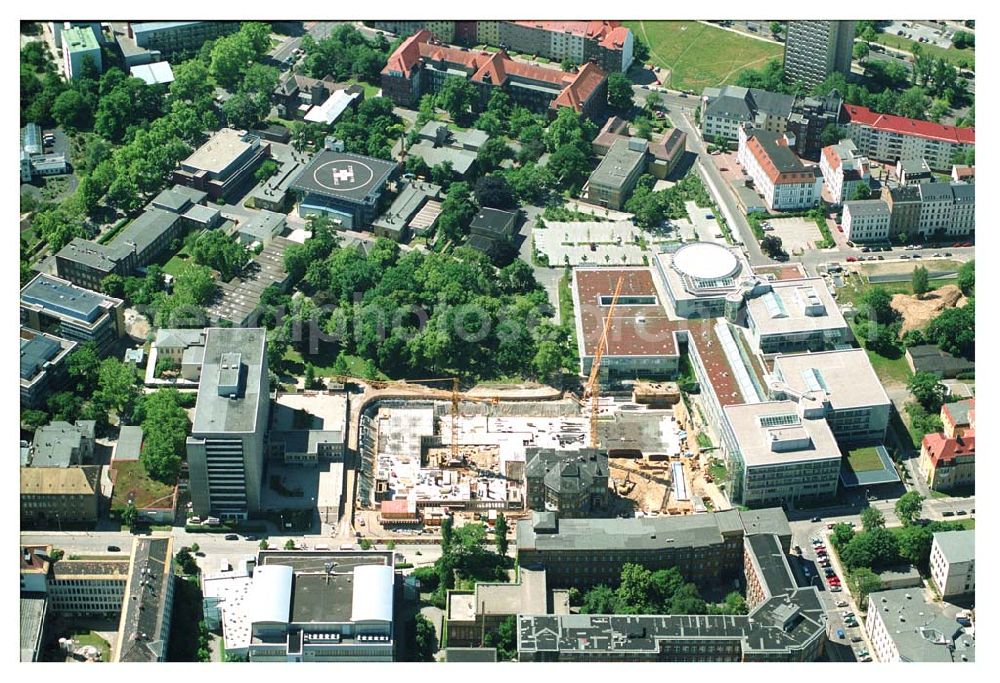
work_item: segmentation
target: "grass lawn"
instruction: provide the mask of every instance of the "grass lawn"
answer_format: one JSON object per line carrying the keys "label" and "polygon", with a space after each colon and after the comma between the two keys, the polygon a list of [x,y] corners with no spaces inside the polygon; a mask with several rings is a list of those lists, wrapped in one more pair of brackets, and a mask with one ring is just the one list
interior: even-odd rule
{"label": "grass lawn", "polygon": [[97,648],[101,653],[101,662],[109,662],[111,658],[110,644],[95,633],[91,631],[80,631],[82,632],[70,634],[70,637],[77,642],[78,647],[89,645]]}
{"label": "grass lawn", "polygon": [[129,495],[134,494],[134,502],[137,508],[151,507],[155,502],[157,507],[168,507],[174,486],[151,479],[140,461],[123,461],[114,464],[115,484],[111,505],[113,509],[126,507]]}
{"label": "grass lawn", "polygon": [[[301,375],[306,361],[311,362],[318,377],[334,374],[333,367],[338,354],[332,352],[325,345],[321,345],[319,353],[304,358],[298,350],[288,349],[283,357],[287,364],[286,368],[293,374]],[[348,369],[348,375],[356,377],[363,377],[364,361],[361,357],[344,354]],[[390,379],[380,372],[377,379]]]}
{"label": "grass lawn", "polygon": [[949,519],[946,521],[952,522],[956,522],[962,525],[966,531],[967,530],[974,529],[976,524],[976,519],[961,519],[955,520]]}
{"label": "grass lawn", "polygon": [[558,289],[559,295],[560,320],[561,324],[566,325],[571,329],[575,331],[574,316],[574,307],[571,286],[571,276],[564,275],[560,280]]}
{"label": "grass lawn", "polygon": [[733,83],[741,70],[748,68],[760,68],[772,58],[782,59],[783,45],[752,38],[694,21],[628,21],[623,23],[644,40],[650,47],[650,61],[656,66],[671,70],[662,84],[668,88],[690,90],[699,94],[704,87]]}
{"label": "grass lawn", "polygon": [[862,448],[855,448],[847,453],[848,460],[852,469],[856,472],[874,471],[883,469],[883,464],[878,455],[875,447],[864,447]]}
{"label": "grass lawn", "polygon": [[[856,277],[851,277],[846,280],[846,286],[837,290],[837,300],[839,304],[852,303],[857,307],[864,292],[871,287],[878,286],[882,287],[891,295],[900,293],[909,295],[913,295],[912,282],[908,279],[903,281],[882,283],[870,283],[866,281],[861,281]],[[929,280],[928,284],[931,290],[939,288],[949,284],[956,285],[957,281],[953,278],[937,278]],[[932,262],[937,268],[942,262]],[[914,265],[922,265],[918,263]]]}
{"label": "grass lawn", "polygon": [[190,254],[183,248],[179,252],[170,259],[163,266],[163,272],[175,277],[190,263],[194,262]]}
{"label": "grass lawn", "polygon": [[865,349],[866,352],[878,378],[883,383],[890,380],[906,384],[911,373],[910,369],[906,361],[905,354],[901,353],[898,358],[889,358],[881,355],[870,349]]}
{"label": "grass lawn", "polygon": [[364,95],[366,99],[376,97],[381,88],[378,86],[372,85],[366,82],[355,80],[357,79],[350,79],[348,83],[361,86],[364,90]]}
{"label": "grass lawn", "polygon": [[886,33],[878,33],[875,42],[913,53],[915,46],[919,45],[922,53],[934,58],[942,58],[960,68],[975,69],[975,54],[973,49],[964,49],[960,50],[954,47],[944,48],[935,45],[921,43],[904,37]]}

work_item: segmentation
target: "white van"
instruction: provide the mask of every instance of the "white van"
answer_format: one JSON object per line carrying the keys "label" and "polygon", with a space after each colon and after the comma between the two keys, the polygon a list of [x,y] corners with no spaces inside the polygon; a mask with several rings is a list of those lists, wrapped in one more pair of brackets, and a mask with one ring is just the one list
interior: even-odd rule
{"label": "white van", "polygon": [[330,550],[330,546],[326,544],[317,544],[314,549],[322,551],[326,551]]}

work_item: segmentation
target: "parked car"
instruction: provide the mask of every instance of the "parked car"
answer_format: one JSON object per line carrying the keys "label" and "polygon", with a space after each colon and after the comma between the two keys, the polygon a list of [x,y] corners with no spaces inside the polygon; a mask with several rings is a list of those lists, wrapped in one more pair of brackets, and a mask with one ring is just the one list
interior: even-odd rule
{"label": "parked car", "polygon": [[841,600],[836,603],[837,608],[838,607],[846,607],[848,606],[848,602],[843,600]]}
{"label": "parked car", "polygon": [[883,257],[880,253],[877,257],[877,260],[884,260],[884,255]]}
{"label": "parked car", "polygon": [[224,538],[224,539],[228,541],[232,541],[239,540],[239,536],[236,534],[226,534]]}
{"label": "parked car", "polygon": [[[848,256],[846,259],[847,262],[854,262],[858,261],[858,258],[854,256]],[[828,527],[831,528],[833,527]]]}
{"label": "parked car", "polygon": [[947,517],[951,517],[956,515],[953,511],[944,511],[943,513],[942,511],[942,516]]}
{"label": "parked car", "polygon": [[867,246],[866,246],[861,249],[861,250],[863,253],[867,253],[871,251],[871,248]]}
{"label": "parked car", "polygon": [[832,592],[841,592],[842,588],[838,585],[832,585],[829,590]]}
{"label": "parked car", "polygon": [[822,520],[822,518],[818,516],[816,516],[811,519],[811,522],[815,523],[823,521]]}
{"label": "parked car", "polygon": [[872,660],[870,656],[869,655],[865,655],[859,658],[860,663],[861,662],[871,662]]}
{"label": "parked car", "polygon": [[817,545],[822,545],[822,541],[821,539],[817,537],[813,537],[812,539],[811,537],[811,542],[814,546]]}
{"label": "parked car", "polygon": [[944,255],[944,257],[951,257],[952,255],[952,253],[950,252],[945,252]]}
{"label": "parked car", "polygon": [[841,629],[837,629],[836,634],[837,638],[844,639],[846,636],[845,632]]}
{"label": "parked car", "polygon": [[255,541],[260,540],[258,536],[254,535],[246,535],[244,540],[251,541]]}
{"label": "parked car", "polygon": [[906,254],[902,254],[900,257],[900,259],[906,260],[910,259],[910,255]]}
{"label": "parked car", "polygon": [[709,220],[713,220],[715,218],[714,214],[710,213],[706,213],[705,216],[705,218]]}
{"label": "parked car", "polygon": [[852,643],[862,642],[863,638],[859,636],[854,636],[850,639]]}
{"label": "parked car", "polygon": [[121,548],[118,546],[114,545],[111,545],[107,546],[107,551],[110,552],[121,552]]}

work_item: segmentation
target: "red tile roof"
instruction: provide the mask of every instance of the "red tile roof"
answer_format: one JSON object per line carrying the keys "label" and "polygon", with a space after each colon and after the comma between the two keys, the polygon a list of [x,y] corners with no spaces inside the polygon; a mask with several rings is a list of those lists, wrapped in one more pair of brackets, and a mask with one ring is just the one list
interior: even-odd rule
{"label": "red tile roof", "polygon": [[955,166],[955,173],[958,178],[966,178],[975,176],[975,167],[973,166],[957,165],[959,166]]}
{"label": "red tile roof", "polygon": [[843,109],[847,112],[849,122],[870,126],[875,129],[956,143],[969,144],[975,144],[975,127],[961,128],[887,114],[876,113],[865,107],[845,104]]}
{"label": "red tile roof", "polygon": [[382,72],[395,71],[403,73],[405,77],[409,78],[412,70],[421,56],[420,46],[427,43],[431,36],[430,32],[425,29],[417,32],[403,41],[390,56]]}
{"label": "red tile roof", "polygon": [[975,456],[975,431],[968,431],[964,436],[949,438],[940,433],[928,434],[923,438],[923,446],[927,451],[933,467],[937,467],[942,463],[950,463],[960,456]]}
{"label": "red tile roof", "polygon": [[562,90],[551,106],[569,106],[580,112],[583,105],[606,78],[604,71],[592,62],[585,63],[575,74],[511,60],[503,49],[495,53],[479,51],[471,51],[430,43],[431,35],[427,30],[421,30],[404,41],[390,57],[382,72],[394,71],[403,73],[408,79],[420,59],[431,61],[443,61],[470,71],[472,82],[488,82],[494,85],[502,85],[511,76],[547,83]]}
{"label": "red tile roof", "polygon": [[623,30],[626,34],[629,30],[621,26],[619,21],[604,20],[560,21],[516,20],[511,23],[532,28],[537,28],[552,32],[568,33],[598,40],[605,40],[613,35],[618,39],[624,41],[624,38],[618,38]]}
{"label": "red tile roof", "polygon": [[[787,140],[782,136],[775,136],[774,142],[775,146],[771,153],[762,142],[756,133],[747,139],[747,145],[752,155],[757,161],[774,185],[808,183],[816,177],[811,168],[805,166],[789,148]],[[789,166],[795,169],[782,171],[778,167],[776,160],[772,158],[772,153],[777,156],[782,153],[783,149],[788,151],[790,158],[785,160]]]}
{"label": "red tile roof", "polygon": [[608,32],[600,42],[600,45],[608,49],[619,50],[623,49],[625,43],[630,32],[626,27],[617,27]]}
{"label": "red tile roof", "polygon": [[[574,74],[562,74],[564,83],[569,80],[568,84],[552,103],[551,107],[568,106],[579,112],[596,89],[607,79],[606,74],[599,66],[592,62],[587,62]],[[548,71],[554,70],[544,69]]]}

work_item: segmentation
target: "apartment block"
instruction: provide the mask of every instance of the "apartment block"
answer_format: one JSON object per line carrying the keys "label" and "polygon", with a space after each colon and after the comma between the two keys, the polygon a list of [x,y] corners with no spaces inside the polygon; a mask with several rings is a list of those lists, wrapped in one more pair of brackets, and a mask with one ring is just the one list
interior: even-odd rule
{"label": "apartment block", "polygon": [[33,526],[41,528],[60,528],[64,525],[87,525],[96,523],[100,499],[100,466],[76,466],[63,468],[55,467],[20,467],[20,505],[22,526]]}
{"label": "apartment block", "polygon": [[861,442],[880,443],[886,434],[890,415],[890,400],[869,361],[863,348],[797,354],[780,354],[773,359],[773,381],[768,384],[772,399],[804,399],[813,405],[821,406],[826,420],[835,437],[841,442]]}
{"label": "apartment block", "polygon": [[930,488],[935,491],[947,491],[957,488],[969,487],[975,485],[975,462],[976,446],[975,431],[971,428],[959,436],[949,437],[939,433],[925,435],[921,444],[921,448],[919,466]]}
{"label": "apartment block", "polygon": [[919,190],[917,186],[890,187],[883,185],[881,195],[881,199],[886,202],[890,212],[889,232],[893,236],[903,235],[909,237],[917,235],[921,210],[921,202]]}
{"label": "apartment block", "polygon": [[890,238],[891,215],[889,205],[881,199],[862,200],[848,201],[844,203],[842,218],[842,227],[848,240],[861,243],[870,242],[888,242]]}
{"label": "apartment block", "polygon": [[833,433],[824,417],[824,409],[801,399],[725,406],[723,410],[725,421],[722,430],[722,445],[732,484],[730,495],[732,502],[750,506],[778,505],[798,501],[820,500],[834,496],[837,491],[842,455]]}
{"label": "apartment block", "polygon": [[864,107],[844,104],[844,111],[846,130],[861,152],[875,161],[894,163],[902,159],[924,158],[932,170],[946,172],[951,170],[956,154],[964,154],[975,147],[975,128],[962,128],[874,112]]}
{"label": "apartment block", "polygon": [[701,132],[705,139],[720,137],[726,140],[735,141],[739,139],[739,129],[745,124],[750,124],[755,128],[769,133],[784,134],[795,103],[794,96],[777,93],[755,88],[728,85],[721,87],[708,87],[703,90],[701,100]]}
{"label": "apartment block", "polygon": [[816,166],[805,166],[790,148],[791,143],[787,136],[751,128],[747,123],[739,129],[738,161],[753,182],[754,187],[770,211],[793,210],[811,208],[819,204],[822,186],[822,175]]}
{"label": "apartment block", "polygon": [[439,92],[448,76],[469,79],[477,89],[477,97],[473,105],[475,112],[484,109],[494,88],[502,88],[516,105],[523,106],[535,112],[554,116],[558,108],[567,107],[592,117],[604,108],[607,97],[607,76],[605,71],[595,63],[587,62],[574,72],[566,72],[553,68],[546,68],[511,60],[503,50],[494,53],[459,49],[435,44],[428,31],[422,30],[403,41],[389,59],[381,73],[383,93],[399,106],[415,107],[423,94]]}
{"label": "apartment block", "polygon": [[916,662],[943,663],[975,661],[975,637],[956,620],[959,609],[953,605],[931,600],[924,590],[907,588],[872,593],[868,595],[867,615],[864,624],[875,662]]}
{"label": "apartment block", "polygon": [[264,439],[269,413],[269,383],[267,369],[265,330],[258,328],[208,328],[197,400],[191,435],[187,440],[187,453],[190,472],[190,488],[195,515],[243,518],[260,509],[261,486],[265,453]]}
{"label": "apartment block", "polygon": [[975,530],[940,532],[934,534],[930,558],[931,577],[942,598],[947,599],[975,593]]}
{"label": "apartment block", "polygon": [[861,184],[868,185],[871,177],[869,160],[858,152],[856,145],[850,140],[844,140],[837,144],[822,148],[820,160],[820,168],[827,190],[834,205],[838,205],[853,199],[855,193]]}
{"label": "apartment block", "polygon": [[124,314],[124,301],[76,286],[65,280],[40,273],[20,291],[20,319],[22,324],[30,328],[82,344],[92,340],[101,352],[105,352],[125,333]]}
{"label": "apartment block", "polygon": [[850,75],[855,27],[854,20],[840,20],[836,21],[787,21],[784,58],[785,80],[790,83],[802,82],[809,90],[822,82],[831,74],[837,72],[846,75]]}
{"label": "apartment block", "polygon": [[964,435],[975,430],[975,398],[943,404],[940,413],[945,437],[952,438]]}
{"label": "apartment block", "polygon": [[838,125],[843,103],[843,96],[835,89],[823,97],[807,97],[796,99],[793,109],[786,126],[786,131],[794,135],[795,139],[794,148],[797,154],[811,158],[823,148],[822,131],[829,125]]}
{"label": "apartment block", "polygon": [[88,26],[63,29],[61,33],[61,44],[63,59],[63,73],[68,81],[81,77],[84,73],[84,64],[89,60],[95,70],[95,74],[100,74],[103,70],[101,48],[93,28]]}

